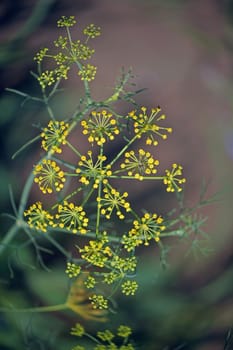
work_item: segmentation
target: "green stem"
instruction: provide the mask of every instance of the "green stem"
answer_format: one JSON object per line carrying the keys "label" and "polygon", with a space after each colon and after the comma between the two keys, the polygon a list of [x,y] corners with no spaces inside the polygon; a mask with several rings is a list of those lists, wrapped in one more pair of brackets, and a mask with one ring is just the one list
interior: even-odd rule
{"label": "green stem", "polygon": [[6,247],[7,247],[9,243],[14,237],[17,233],[19,229],[18,224],[17,226],[17,222],[16,221],[9,230],[5,236],[2,240],[0,244],[0,256],[4,251]]}
{"label": "green stem", "polygon": [[[78,188],[74,191],[68,195],[64,198],[63,197],[62,202],[66,201],[68,200],[82,190],[81,186],[80,188]],[[55,205],[53,205],[51,209],[53,210],[61,203],[60,202],[56,203]]]}
{"label": "green stem", "polygon": [[[87,98],[87,102],[88,104],[92,103],[91,95],[90,92],[90,88],[88,82],[85,80],[83,81],[84,85],[85,93]],[[72,58],[76,58],[76,56],[73,50],[72,45],[72,40],[70,31],[68,27],[66,27],[67,34],[70,46],[71,54],[74,57]],[[82,68],[82,66],[80,62],[76,60],[75,61],[75,62],[79,69],[80,71]]]}
{"label": "green stem", "polygon": [[58,252],[59,250],[69,261],[71,257],[71,254],[64,249],[54,238],[49,235],[45,235],[45,236],[49,242],[50,241],[53,245],[54,246],[57,248]]}
{"label": "green stem", "polygon": [[138,137],[136,134],[122,149],[112,161],[110,164],[112,166],[121,156],[129,147]]}
{"label": "green stem", "polygon": [[[48,102],[49,100],[56,92],[59,85],[61,81],[61,79],[57,80],[52,90],[49,94],[47,98]],[[52,55],[51,57],[53,57]]]}
{"label": "green stem", "polygon": [[99,340],[93,336],[88,333],[85,332],[84,335],[88,338],[94,342],[98,344],[101,344]]}
{"label": "green stem", "polygon": [[[100,219],[100,206],[98,202],[97,205],[97,210],[96,227],[96,238],[98,238],[99,231]],[[102,197],[101,196],[102,188],[102,179],[99,183],[98,188],[98,198]],[[103,146],[101,146],[100,151],[100,157],[103,155]],[[103,161],[101,160],[100,167],[101,168],[100,171],[101,173]],[[101,159],[102,159],[101,157],[100,160]]]}
{"label": "green stem", "polygon": [[[71,232],[64,229],[58,228],[51,228],[50,231],[54,231],[63,233],[71,235],[76,235],[77,238],[77,234],[75,234]],[[87,232],[87,233],[78,235],[78,237],[81,237],[86,238],[84,237],[92,238],[96,238],[96,232]],[[110,236],[108,238],[110,242],[119,243],[120,239],[120,237],[116,237]]]}
{"label": "green stem", "polygon": [[19,229],[20,228],[22,227],[23,215],[27,202],[31,188],[32,184],[33,184],[34,176],[33,172],[31,172],[31,173],[27,179],[22,192],[19,205],[18,211],[17,220],[15,223],[9,230],[6,234],[2,241],[0,248],[0,255],[2,254],[9,243],[14,237]]}
{"label": "green stem", "polygon": [[45,92],[44,88],[42,91],[44,103],[45,105],[49,115],[52,120],[55,120],[54,114],[48,102],[48,98],[45,93]]}
{"label": "green stem", "polygon": [[23,217],[23,213],[26,207],[27,202],[29,195],[30,190],[33,183],[34,177],[34,175],[32,171],[28,178],[23,189],[20,201],[18,213],[18,218],[22,218]]}
{"label": "green stem", "polygon": [[39,313],[48,312],[54,312],[62,310],[64,310],[68,309],[67,305],[65,304],[57,304],[59,305],[44,306],[40,307],[28,308],[18,309],[14,309],[0,308],[0,312],[20,313],[29,312],[35,312]]}
{"label": "green stem", "polygon": [[109,178],[122,179],[129,179],[141,181],[144,180],[162,180],[165,178],[162,176],[143,176],[143,178],[144,179],[140,180],[134,176],[123,175],[119,176],[115,175],[110,175]]}
{"label": "green stem", "polygon": [[160,233],[160,237],[170,237],[175,236],[182,237],[184,235],[184,231],[182,230],[173,230],[175,231],[168,232]]}
{"label": "green stem", "polygon": [[40,137],[42,136],[38,135],[32,139],[25,144],[12,155],[12,159],[13,159],[21,152],[30,145],[36,141],[40,139]]}
{"label": "green stem", "polygon": [[85,197],[81,205],[83,208],[84,206],[89,199],[93,192],[94,192],[94,188],[92,187],[87,195],[85,195]]}
{"label": "green stem", "polygon": [[66,142],[68,146],[74,153],[80,157],[82,156],[81,153],[79,153],[77,149],[68,141]]}

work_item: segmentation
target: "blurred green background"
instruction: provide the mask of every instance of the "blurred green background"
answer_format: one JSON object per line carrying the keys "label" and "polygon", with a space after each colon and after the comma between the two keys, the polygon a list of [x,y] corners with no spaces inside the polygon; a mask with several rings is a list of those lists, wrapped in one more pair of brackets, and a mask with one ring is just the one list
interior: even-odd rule
{"label": "blurred green background", "polygon": [[[213,350],[223,349],[226,335],[233,322],[233,217],[232,213],[233,127],[232,119],[233,107],[233,1],[195,0],[75,0],[6,0],[2,0],[0,6],[1,29],[0,34],[0,124],[1,128],[0,199],[1,213],[12,213],[9,192],[10,185],[17,205],[23,184],[32,166],[40,156],[40,145],[34,144],[12,160],[12,155],[26,142],[38,134],[38,126],[46,124],[47,116],[39,106],[29,102],[21,106],[22,98],[5,91],[7,87],[30,93],[37,93],[33,78],[29,72],[35,68],[33,57],[40,48],[50,46],[59,33],[55,23],[61,15],[75,15],[80,29],[92,22],[102,27],[102,35],[94,44],[96,51],[94,62],[98,67],[97,79],[92,83],[94,96],[99,100],[109,95],[122,66],[134,68],[136,87],[148,89],[137,97],[137,102],[148,107],[161,106],[174,130],[173,135],[157,150],[162,167],[174,162],[183,164],[187,181],[185,196],[187,206],[197,202],[203,178],[209,183],[207,196],[219,191],[220,200],[203,209],[203,214],[209,217],[205,227],[210,236],[210,240],[214,253],[208,257],[197,260],[186,254],[187,246],[174,241],[170,242],[173,247],[168,258],[170,265],[166,270],[161,269],[157,250],[141,252],[142,262],[138,272],[141,288],[135,298],[129,299],[119,298],[119,313],[113,315],[112,324],[127,323],[135,329],[135,341],[144,349],[155,350],[186,349]],[[1,258],[0,295],[1,305],[17,307],[55,304],[64,301],[68,287],[68,281],[64,274],[65,264],[64,258],[56,251],[54,255],[42,253],[46,266],[51,270],[47,271],[39,264],[33,245],[22,247],[25,237],[21,233]],[[77,342],[67,334],[69,329],[76,321],[84,321],[74,314],[61,312],[54,314],[0,314],[0,350],[43,349],[69,350]],[[173,207],[175,201],[158,186],[143,185],[133,192],[133,199],[136,205],[143,202],[144,207],[164,212]],[[77,77],[71,77],[67,83],[64,98],[55,100],[54,107],[60,117],[67,117],[73,109],[80,94],[80,84]],[[11,223],[9,218],[1,216],[1,239]],[[68,247],[73,245],[62,236],[60,242]],[[39,193],[33,190],[30,200],[38,199]],[[94,331],[100,325],[88,324],[89,329]],[[52,249],[47,241],[42,241],[41,246]],[[128,113],[122,106],[122,113]]]}

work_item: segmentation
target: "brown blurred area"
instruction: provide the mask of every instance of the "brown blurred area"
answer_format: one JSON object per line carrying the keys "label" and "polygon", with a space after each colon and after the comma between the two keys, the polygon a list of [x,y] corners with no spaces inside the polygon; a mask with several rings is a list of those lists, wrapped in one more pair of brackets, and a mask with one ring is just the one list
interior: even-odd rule
{"label": "brown blurred area", "polygon": [[[226,289],[212,298],[211,315],[208,325],[202,330],[207,339],[204,344],[191,349],[208,350],[223,349],[224,335],[233,323],[233,272],[233,230],[232,199],[233,189],[232,182],[233,160],[233,98],[233,22],[230,11],[230,1],[198,0],[120,0],[116,1],[104,0],[90,0],[6,1],[2,0],[0,6],[1,29],[0,34],[1,49],[0,60],[0,84],[2,96],[0,104],[0,114],[2,158],[2,176],[9,171],[8,177],[12,180],[19,195],[19,190],[16,185],[16,180],[23,184],[27,173],[40,152],[39,147],[25,153],[13,162],[9,159],[13,152],[30,138],[31,124],[38,122],[42,113],[39,109],[30,111],[30,105],[20,109],[20,100],[11,100],[10,94],[3,91],[5,87],[13,88],[30,92],[32,88],[29,73],[34,67],[33,57],[40,48],[49,46],[57,36],[56,20],[62,15],[74,15],[81,29],[88,23],[94,23],[102,27],[102,35],[93,44],[96,51],[93,61],[98,67],[96,80],[92,83],[93,95],[98,99],[106,98],[111,92],[117,77],[122,67],[132,67],[137,88],[148,88],[143,93],[137,96],[137,102],[149,108],[160,105],[167,116],[167,123],[173,127],[174,133],[165,141],[161,141],[154,153],[160,160],[161,168],[168,167],[174,162],[182,164],[187,181],[185,196],[187,205],[192,205],[198,201],[201,185],[204,178],[209,184],[207,198],[217,191],[220,199],[202,210],[203,214],[209,218],[205,228],[210,235],[212,247],[216,250],[210,257],[196,261],[190,258],[184,258],[185,253],[182,247],[176,247],[175,252],[171,254],[171,264],[174,264],[179,272],[176,288],[191,296],[199,291],[210,293],[226,275]],[[164,211],[173,206],[174,202],[159,185],[152,188],[150,184],[144,184],[132,189],[135,203],[143,203],[144,207]],[[57,107],[60,111],[71,111],[80,95],[78,79],[71,76],[66,85],[67,89],[66,96]],[[1,191],[3,198],[8,198],[3,184]],[[126,108],[123,104],[121,113],[128,113]]]}

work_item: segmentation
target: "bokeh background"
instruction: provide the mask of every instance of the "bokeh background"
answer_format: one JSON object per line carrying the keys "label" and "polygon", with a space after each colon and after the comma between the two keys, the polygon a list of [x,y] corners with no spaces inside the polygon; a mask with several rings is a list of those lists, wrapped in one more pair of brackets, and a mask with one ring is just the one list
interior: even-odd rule
{"label": "bokeh background", "polygon": [[[136,88],[148,88],[137,97],[137,102],[150,108],[159,105],[167,115],[174,132],[165,143],[161,142],[157,151],[163,167],[175,162],[183,164],[187,181],[185,196],[186,205],[193,205],[198,201],[203,181],[208,182],[207,198],[218,192],[217,200],[202,210],[202,216],[209,216],[204,228],[210,237],[211,255],[197,259],[190,255],[186,255],[187,246],[182,243],[171,242],[172,248],[168,258],[170,266],[164,271],[159,264],[158,251],[142,252],[143,262],[138,273],[142,286],[136,297],[129,300],[119,299],[120,312],[113,317],[113,325],[123,321],[131,324],[135,331],[135,339],[142,349],[186,349],[213,350],[223,349],[226,335],[233,322],[233,217],[232,213],[233,127],[233,0],[227,0],[75,0],[0,0],[0,87],[1,165],[0,204],[2,213],[12,213],[9,195],[9,183],[17,205],[26,176],[41,153],[39,144],[32,145],[12,161],[11,157],[19,147],[38,134],[38,126],[45,124],[47,117],[42,109],[30,102],[21,106],[22,98],[5,91],[7,87],[30,93],[36,93],[34,81],[29,72],[36,68],[32,58],[41,47],[49,47],[58,34],[56,22],[61,15],[75,15],[81,29],[90,22],[101,26],[102,34],[94,43],[96,51],[93,62],[98,66],[97,79],[92,83],[93,93],[96,99],[103,99],[109,95],[122,67],[134,69]],[[53,256],[45,256],[45,261],[51,272],[46,271],[33,262],[33,249],[24,249],[19,257],[15,246],[1,258],[0,299],[4,305],[40,305],[52,304],[62,300],[67,290],[67,280],[64,274],[65,262],[58,252]],[[0,314],[0,349],[48,349],[69,350],[76,342],[68,336],[68,329],[74,322],[83,320],[70,313],[58,313],[53,315],[17,314]],[[165,212],[173,207],[175,201],[159,186],[141,185],[132,193],[135,204],[143,202],[144,207]],[[66,84],[67,89],[63,99],[56,100],[53,108],[66,118],[73,109],[81,93],[78,77],[71,77]],[[10,224],[6,217],[1,216],[1,238]],[[31,196],[34,201],[38,194],[35,190]],[[60,240],[64,244],[69,244],[64,237]],[[122,113],[129,112],[122,106]],[[99,325],[91,325],[93,330]],[[24,262],[31,261],[29,265]]]}

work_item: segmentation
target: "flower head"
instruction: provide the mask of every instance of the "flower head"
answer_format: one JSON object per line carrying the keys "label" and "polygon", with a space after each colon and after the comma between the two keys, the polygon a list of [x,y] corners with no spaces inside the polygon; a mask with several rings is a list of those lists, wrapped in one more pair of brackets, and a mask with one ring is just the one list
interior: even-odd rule
{"label": "flower head", "polygon": [[126,281],[121,285],[122,291],[122,293],[128,296],[129,295],[134,295],[138,287],[138,285],[136,281],[126,280],[128,281]]}
{"label": "flower head", "polygon": [[47,127],[43,129],[42,134],[41,132],[42,142],[42,147],[45,151],[49,151],[52,153],[60,153],[62,152],[61,145],[65,145],[67,141],[66,140],[68,133],[69,128],[69,124],[64,122],[65,121],[50,121]]}
{"label": "flower head", "polygon": [[[85,44],[81,43],[80,39],[76,41],[73,41],[71,45],[72,46],[71,57],[74,62],[78,60],[85,60],[90,59],[93,54],[94,54],[95,50],[90,48],[90,47]],[[88,67],[86,65],[86,69],[91,67],[95,67],[93,66],[88,65]],[[86,79],[81,79],[84,80]]]}
{"label": "flower head", "polygon": [[57,26],[60,27],[71,27],[75,25],[76,23],[75,17],[73,16],[65,17],[67,16],[61,16],[61,17],[57,22]]}
{"label": "flower head", "polygon": [[43,72],[42,72],[40,76],[38,77],[38,81],[42,88],[43,89],[44,89],[48,86],[50,86],[55,83],[56,79],[55,73],[52,69],[51,71],[47,70]]}
{"label": "flower head", "polygon": [[35,204],[31,205],[29,209],[24,212],[24,216],[28,217],[28,225],[32,228],[41,231],[46,232],[48,226],[54,227],[56,226],[53,220],[53,216],[45,210],[43,209],[42,204],[41,202],[36,202]]}
{"label": "flower head", "polygon": [[83,65],[81,70],[79,70],[78,75],[81,76],[81,80],[84,80],[89,82],[95,79],[96,71],[97,71],[97,67],[96,67],[92,65],[88,64],[85,66]]}
{"label": "flower head", "polygon": [[41,163],[35,166],[34,171],[34,173],[35,177],[33,182],[38,183],[39,187],[44,194],[49,193],[49,194],[53,192],[54,190],[58,192],[62,190],[64,186],[64,183],[66,180],[64,173],[57,164],[56,162],[49,159],[44,159]]}
{"label": "flower head", "polygon": [[102,190],[104,194],[103,198],[99,197],[97,199],[98,204],[101,209],[101,214],[106,216],[105,217],[109,220],[114,210],[119,219],[124,219],[125,215],[123,214],[122,209],[127,212],[131,211],[130,203],[126,201],[127,196],[128,198],[128,193],[126,192],[122,193],[124,194],[120,194],[120,192],[115,189],[111,187],[107,187]]}
{"label": "flower head", "polygon": [[48,48],[44,48],[42,49],[37,53],[36,54],[34,58],[34,60],[38,63],[42,62],[43,59],[46,55],[48,51]]}
{"label": "flower head", "polygon": [[141,219],[135,220],[134,219],[133,225],[134,227],[129,231],[128,235],[123,235],[123,238],[122,243],[123,243],[126,250],[129,251],[133,250],[136,247],[140,245],[144,242],[144,245],[149,245],[149,240],[154,239],[157,243],[160,239],[160,232],[164,230],[165,230],[165,226],[163,224],[163,218],[154,213],[155,214],[145,213],[143,217]]}
{"label": "flower head", "polygon": [[74,327],[71,328],[70,334],[73,335],[80,337],[82,337],[84,335],[85,331],[84,327],[79,323],[76,323]]}
{"label": "flower head", "polygon": [[154,108],[152,109],[150,114],[147,113],[147,108],[145,107],[141,107],[141,112],[137,115],[135,110],[129,113],[129,117],[134,120],[134,131],[136,135],[140,138],[143,134],[147,134],[146,144],[150,145],[152,144],[157,146],[158,142],[155,138],[155,136],[158,136],[164,139],[168,138],[166,132],[171,133],[172,132],[172,128],[168,127],[164,127],[160,126],[156,123],[160,121],[160,120],[164,120],[166,117],[164,114],[160,115],[159,114],[161,110],[160,107]]}
{"label": "flower head", "polygon": [[108,300],[103,297],[105,296],[101,295],[94,294],[88,299],[90,300],[92,305],[94,309],[107,309],[108,307]]}
{"label": "flower head", "polygon": [[122,276],[121,272],[120,272],[110,271],[112,272],[105,273],[103,274],[104,280],[103,278],[104,283],[108,284],[108,285],[112,284],[118,279],[122,277]]}
{"label": "flower head", "polygon": [[70,67],[64,64],[60,64],[59,67],[54,70],[55,76],[56,74],[56,79],[59,80],[63,78],[63,79],[67,80],[68,78],[68,72],[70,69]]}
{"label": "flower head", "polygon": [[107,330],[103,330],[105,331],[101,331],[97,332],[97,334],[98,338],[102,340],[103,341],[108,341],[108,342],[112,340],[114,338],[114,334],[111,331]]}
{"label": "flower head", "polygon": [[103,163],[107,160],[106,156],[102,155],[98,155],[98,160],[94,163],[92,156],[92,151],[88,151],[88,158],[84,155],[83,155],[78,163],[78,168],[76,169],[76,173],[80,174],[80,177],[81,176],[79,181],[85,185],[89,185],[90,181],[93,180],[93,187],[98,189],[98,185],[101,180],[105,185],[108,182],[106,178],[112,174],[111,170],[111,166],[109,165],[104,166]]}
{"label": "flower head", "polygon": [[89,275],[85,281],[84,284],[88,289],[94,288],[96,283],[96,279],[92,276]]}
{"label": "flower head", "polygon": [[114,140],[115,136],[119,134],[119,130],[117,126],[116,120],[112,117],[112,114],[107,112],[106,110],[99,111],[101,112],[92,111],[91,114],[87,120],[87,121],[84,120],[80,123],[83,127],[83,134],[85,135],[89,135],[87,140],[91,143],[95,142],[100,146],[104,144],[107,140]]}
{"label": "flower head", "polygon": [[100,27],[95,26],[94,24],[91,24],[87,26],[83,31],[84,34],[88,36],[88,37],[92,39],[100,35],[101,33]]}
{"label": "flower head", "polygon": [[75,233],[80,232],[78,233],[85,234],[87,231],[88,221],[89,221],[84,210],[83,210],[82,206],[77,206],[72,203],[68,203],[67,201],[64,201],[63,204],[59,204],[58,207],[58,213],[56,214],[56,218],[58,222],[59,227],[64,228]]}
{"label": "flower head", "polygon": [[72,350],[86,350],[86,348],[82,346],[78,345],[74,347],[73,346]]}
{"label": "flower head", "polygon": [[101,344],[97,344],[94,348],[93,350],[109,350],[107,347],[107,345]]}
{"label": "flower head", "polygon": [[91,240],[90,242],[89,240],[89,245],[85,245],[84,248],[79,248],[79,252],[81,253],[81,257],[85,260],[92,264],[92,265],[100,267],[104,267],[109,258],[112,254],[111,248],[108,246],[106,246],[105,242],[101,240],[99,241],[95,240]]}
{"label": "flower head", "polygon": [[121,258],[121,257],[115,254],[113,257],[113,259],[111,261],[111,266],[116,270],[120,270],[120,272],[124,272],[126,273],[135,271],[137,263],[137,260],[135,256],[125,258]]}
{"label": "flower head", "polygon": [[69,277],[70,278],[76,277],[80,274],[81,270],[81,267],[73,263],[69,262],[67,263],[67,267],[65,271],[65,272]]}
{"label": "flower head", "polygon": [[125,153],[125,158],[124,162],[120,165],[121,169],[126,170],[129,177],[130,176],[134,176],[136,179],[143,180],[143,175],[147,175],[156,174],[157,170],[155,167],[159,165],[159,161],[154,159],[150,152],[147,151],[147,152],[140,148],[137,155],[133,150]]}
{"label": "flower head", "polygon": [[132,331],[130,327],[124,325],[120,325],[117,331],[117,335],[121,337],[125,338],[129,337],[132,333]]}
{"label": "flower head", "polygon": [[166,175],[165,177],[164,175],[164,179],[163,181],[164,183],[167,187],[167,192],[173,192],[178,191],[178,192],[182,191],[182,187],[178,186],[186,182],[186,179],[181,177],[182,175],[182,166],[178,165],[175,162],[172,166],[172,170],[171,171],[167,170],[165,171]]}
{"label": "flower head", "polygon": [[[60,47],[61,49],[65,49],[67,46],[68,42],[68,38],[60,35],[57,40],[54,41],[55,48],[56,47]],[[61,55],[64,57],[63,54],[59,53]]]}

